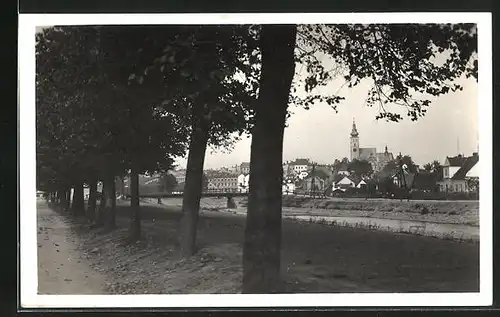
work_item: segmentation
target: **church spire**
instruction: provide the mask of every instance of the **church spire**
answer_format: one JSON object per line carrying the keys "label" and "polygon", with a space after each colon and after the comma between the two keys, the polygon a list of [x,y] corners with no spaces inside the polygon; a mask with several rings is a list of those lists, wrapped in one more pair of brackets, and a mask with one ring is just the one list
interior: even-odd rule
{"label": "church spire", "polygon": [[357,137],[359,135],[357,130],[356,127],[355,120],[353,117],[353,122],[351,134],[352,137]]}

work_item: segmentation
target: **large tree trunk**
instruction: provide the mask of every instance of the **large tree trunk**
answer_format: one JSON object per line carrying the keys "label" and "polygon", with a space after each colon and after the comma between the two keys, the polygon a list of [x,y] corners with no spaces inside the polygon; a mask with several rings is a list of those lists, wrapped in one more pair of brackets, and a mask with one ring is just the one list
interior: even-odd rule
{"label": "large tree trunk", "polygon": [[89,188],[89,196],[88,205],[86,213],[87,218],[91,220],[91,221],[95,221],[96,219],[96,213],[97,193],[97,181],[98,180],[94,179],[90,181]]}
{"label": "large tree trunk", "polygon": [[262,66],[260,84],[260,93],[255,109],[255,124],[252,130],[248,207],[243,252],[243,293],[270,293],[281,292],[280,269],[281,240],[282,200],[282,164],[283,138],[287,108],[291,83],[295,71],[294,53],[296,34],[296,26],[282,26],[266,25],[261,28],[260,43],[262,58]]}
{"label": "large tree trunk", "polygon": [[193,111],[193,128],[191,134],[187,165],[182,207],[183,216],[181,222],[181,247],[183,256],[191,256],[196,252],[195,247],[199,209],[203,185],[203,171],[205,155],[208,140],[210,125],[210,120],[205,117],[203,111],[196,109],[198,111]]}
{"label": "large tree trunk", "polygon": [[72,207],[72,212],[77,216],[81,216],[85,215],[84,198],[84,190],[83,183],[81,182],[76,182],[74,186],[73,198]]}
{"label": "large tree trunk", "polygon": [[141,215],[140,211],[139,190],[139,176],[136,170],[132,168],[131,172],[130,181],[129,187],[130,185],[131,205],[131,221],[129,235],[131,242],[139,239],[141,235]]}

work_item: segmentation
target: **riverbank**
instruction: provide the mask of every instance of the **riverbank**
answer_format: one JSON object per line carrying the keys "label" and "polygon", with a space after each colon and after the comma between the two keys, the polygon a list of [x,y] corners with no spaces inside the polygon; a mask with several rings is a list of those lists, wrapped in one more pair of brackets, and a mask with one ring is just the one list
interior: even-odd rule
{"label": "riverbank", "polygon": [[[336,217],[362,217],[427,222],[479,226],[479,201],[406,201],[383,199],[338,198],[314,199],[303,197],[284,196],[283,201],[283,214],[289,216],[313,216]],[[201,198],[200,207],[207,210],[221,210],[227,208],[227,200],[224,196],[220,198]],[[182,207],[182,198],[163,198],[162,203],[169,206]],[[244,212],[246,208],[247,198],[237,196],[234,200],[237,206],[236,211]],[[157,199],[145,199],[144,201],[156,203]]]}
{"label": "riverbank", "polygon": [[[282,274],[286,292],[345,292],[477,292],[479,285],[479,245],[454,242],[419,236],[361,229],[326,226],[319,224],[284,219],[282,239]],[[178,208],[148,204],[142,205],[144,238],[136,244],[126,244],[126,237],[129,224],[129,207],[120,202],[117,207],[117,229],[109,232],[99,229],[93,229],[85,222],[73,222],[72,227],[80,242],[82,259],[88,262],[97,273],[106,277],[110,281],[103,292],[114,294],[229,293],[240,293],[242,277],[241,258],[245,223],[245,217],[231,213],[208,211],[201,212],[198,227],[198,254],[187,259],[182,259],[179,254],[178,231],[181,214]]]}
{"label": "riverbank", "polygon": [[399,220],[407,220],[454,224],[459,224],[475,226],[479,226],[479,201],[406,201],[383,199],[313,199],[305,197],[284,197],[283,201],[283,205],[289,212],[298,213],[305,210],[311,214],[332,217],[336,216],[365,217],[381,218]]}

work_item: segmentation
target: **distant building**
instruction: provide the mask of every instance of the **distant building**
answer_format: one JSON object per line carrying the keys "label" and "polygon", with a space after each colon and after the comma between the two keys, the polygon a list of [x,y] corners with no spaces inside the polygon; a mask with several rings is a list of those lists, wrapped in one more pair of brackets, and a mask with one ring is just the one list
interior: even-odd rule
{"label": "distant building", "polygon": [[340,175],[347,176],[350,174],[348,170],[340,170],[336,173]]}
{"label": "distant building", "polygon": [[246,162],[244,162],[240,164],[240,168],[238,172],[239,173],[245,174],[249,174],[250,172],[250,163]]}
{"label": "distant building", "polygon": [[238,175],[230,173],[222,173],[222,172],[217,175],[213,175],[210,177],[208,177],[208,190],[214,190],[222,192],[237,192],[239,188],[238,181]]}
{"label": "distant building", "polygon": [[249,188],[249,174],[241,174],[237,176],[238,192],[245,193],[247,193]]}
{"label": "distant building", "polygon": [[307,191],[322,191],[326,190],[327,180],[317,176],[312,176],[305,179],[303,188]]}
{"label": "distant building", "polygon": [[297,176],[299,180],[303,180],[305,178],[309,175],[309,172],[307,171],[301,171],[300,173],[299,171]]}
{"label": "distant building", "polygon": [[356,188],[361,188],[368,185],[367,184],[364,180],[361,180],[361,182],[360,180],[356,186]]}
{"label": "distant building", "polygon": [[289,164],[290,169],[296,174],[298,175],[302,172],[307,172],[310,167],[311,164],[308,159],[300,158],[301,159],[297,159]]}
{"label": "distant building", "polygon": [[282,191],[283,195],[292,195],[295,191],[296,187],[294,183],[290,182],[285,182],[282,186]]}
{"label": "distant building", "polygon": [[468,181],[470,179],[479,179],[479,169],[478,165],[479,159],[478,153],[474,152],[472,156],[466,157],[462,155],[458,155],[454,157],[446,157],[443,165],[443,178],[437,182],[440,190],[444,192],[467,192],[475,190],[474,188],[470,188]]}
{"label": "distant building", "polygon": [[331,170],[332,170],[332,174],[334,177],[338,177],[340,175],[344,176],[348,176],[350,174],[349,172],[348,165],[349,163],[347,159],[344,160],[346,161],[340,161],[336,160],[336,162],[332,165]]}
{"label": "distant building", "polygon": [[341,189],[356,187],[357,184],[356,181],[347,176],[346,176],[343,178],[335,184],[335,187],[338,188],[343,188]]}
{"label": "distant building", "polygon": [[326,165],[314,165],[309,172],[307,176],[304,180],[304,188],[311,191],[314,183],[314,190],[325,191],[334,181],[334,176],[331,167]]}
{"label": "distant building", "polygon": [[359,134],[357,130],[355,123],[353,119],[353,123],[352,130],[350,136],[350,151],[351,161],[355,159],[368,161],[372,166],[374,172],[377,172],[381,170],[386,166],[388,162],[393,160],[394,158],[393,154],[390,151],[389,153],[386,145],[385,151],[381,153],[377,153],[376,148],[361,148],[359,141]]}
{"label": "distant building", "polygon": [[[233,168],[232,170],[232,168],[224,167],[222,167],[218,169],[217,172],[222,173],[233,173]],[[238,174],[236,173],[234,173],[234,174]]]}
{"label": "distant building", "polygon": [[175,177],[178,184],[183,183],[185,183],[186,175],[186,170],[184,169],[179,169],[181,170],[177,170],[169,171],[169,174],[173,175]]}
{"label": "distant building", "polygon": [[236,174],[240,174],[241,172],[240,165],[236,165],[238,164],[235,165],[230,168],[229,169],[231,173]]}

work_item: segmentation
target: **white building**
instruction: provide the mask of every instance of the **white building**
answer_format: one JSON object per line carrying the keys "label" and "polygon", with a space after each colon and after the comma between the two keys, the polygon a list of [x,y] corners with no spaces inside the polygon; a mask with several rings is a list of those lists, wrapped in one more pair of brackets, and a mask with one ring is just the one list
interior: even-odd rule
{"label": "white building", "polygon": [[356,188],[362,188],[360,187],[365,186],[368,184],[363,180],[361,180],[356,186]]}
{"label": "white building", "polygon": [[238,191],[242,193],[246,193],[248,192],[249,182],[249,174],[240,174],[237,179],[238,187]]}
{"label": "white building", "polygon": [[297,159],[293,162],[289,163],[289,167],[292,169],[295,174],[300,175],[301,172],[307,172],[309,168],[310,164],[309,160],[305,159]]}
{"label": "white building", "polygon": [[356,185],[356,183],[348,177],[347,176],[343,178],[338,182],[336,183],[336,187],[355,187]]}
{"label": "white building", "polygon": [[282,185],[282,191],[283,195],[292,195],[294,192],[296,188],[295,184],[290,182]]}
{"label": "white building", "polygon": [[303,171],[298,173],[298,177],[301,181],[302,180],[308,176],[309,174],[309,172],[307,171]]}

